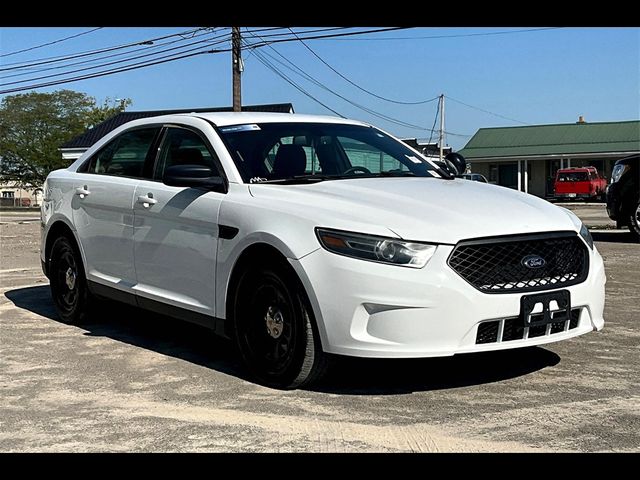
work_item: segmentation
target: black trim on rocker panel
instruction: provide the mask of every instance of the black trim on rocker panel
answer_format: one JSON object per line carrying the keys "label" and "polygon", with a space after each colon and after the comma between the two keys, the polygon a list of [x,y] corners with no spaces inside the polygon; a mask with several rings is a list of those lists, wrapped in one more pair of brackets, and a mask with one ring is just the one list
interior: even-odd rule
{"label": "black trim on rocker panel", "polygon": [[224,320],[164,303],[121,291],[92,281],[88,281],[89,289],[92,293],[100,297],[121,302],[138,307],[145,310],[167,316],[199,325],[213,330],[215,334],[228,338],[227,333],[225,335]]}
{"label": "black trim on rocker panel", "polygon": [[87,280],[87,284],[90,292],[96,296],[116,301],[130,305],[137,306],[136,295],[116,289],[112,287],[106,286],[99,283]]}

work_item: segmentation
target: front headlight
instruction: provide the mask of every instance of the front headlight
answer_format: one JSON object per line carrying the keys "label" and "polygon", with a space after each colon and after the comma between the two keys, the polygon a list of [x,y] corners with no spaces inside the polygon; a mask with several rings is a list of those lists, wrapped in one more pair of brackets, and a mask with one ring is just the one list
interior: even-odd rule
{"label": "front headlight", "polygon": [[613,183],[618,182],[621,177],[626,171],[630,169],[630,165],[620,164],[614,166],[612,173],[611,179],[611,183]]}
{"label": "front headlight", "polygon": [[404,241],[397,239],[320,228],[316,228],[316,233],[321,244],[326,250],[338,254],[371,261],[414,268],[423,268],[436,251],[436,245]]}
{"label": "front headlight", "polygon": [[583,224],[582,225],[579,234],[589,246],[592,250],[593,249],[594,243],[592,236],[589,231],[587,227]]}

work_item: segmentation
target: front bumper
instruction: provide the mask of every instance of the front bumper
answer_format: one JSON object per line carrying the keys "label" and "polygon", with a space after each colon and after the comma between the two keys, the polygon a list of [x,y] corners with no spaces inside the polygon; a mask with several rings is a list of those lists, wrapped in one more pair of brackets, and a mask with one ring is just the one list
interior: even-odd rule
{"label": "front bumper", "polygon": [[475,343],[479,324],[490,320],[498,321],[519,316],[521,293],[507,294],[488,294],[477,291],[448,266],[446,261],[454,247],[442,244],[423,270],[380,264],[337,255],[321,249],[291,263],[301,279],[310,298],[325,352],[351,356],[399,358],[448,356],[458,353],[505,349],[555,342],[603,328],[604,288],[606,280],[602,259],[596,249],[590,252],[590,269],[588,277],[583,283],[565,288],[571,292],[572,309],[580,307],[580,315],[577,327],[557,333],[531,338],[483,344]]}
{"label": "front bumper", "polygon": [[622,201],[622,197],[621,190],[618,183],[613,183],[607,186],[606,203],[606,208],[608,216],[613,220],[616,221],[622,220],[623,215],[621,211]]}

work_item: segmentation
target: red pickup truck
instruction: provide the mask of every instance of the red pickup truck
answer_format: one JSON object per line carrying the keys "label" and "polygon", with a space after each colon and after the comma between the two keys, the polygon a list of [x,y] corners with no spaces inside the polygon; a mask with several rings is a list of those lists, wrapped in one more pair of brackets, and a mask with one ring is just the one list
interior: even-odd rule
{"label": "red pickup truck", "polygon": [[573,168],[561,169],[557,171],[554,187],[554,196],[557,198],[569,199],[573,198],[590,199],[604,199],[606,190],[607,183],[606,179],[601,176],[595,167],[583,167],[579,168]]}

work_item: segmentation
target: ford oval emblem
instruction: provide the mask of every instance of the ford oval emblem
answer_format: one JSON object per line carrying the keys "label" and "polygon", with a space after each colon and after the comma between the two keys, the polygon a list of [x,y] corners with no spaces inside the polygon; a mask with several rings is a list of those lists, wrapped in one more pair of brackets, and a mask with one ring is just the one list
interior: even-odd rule
{"label": "ford oval emblem", "polygon": [[521,264],[527,267],[532,269],[536,269],[544,267],[546,263],[545,259],[538,255],[529,255],[522,258]]}

